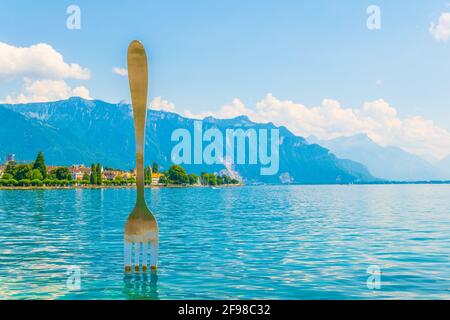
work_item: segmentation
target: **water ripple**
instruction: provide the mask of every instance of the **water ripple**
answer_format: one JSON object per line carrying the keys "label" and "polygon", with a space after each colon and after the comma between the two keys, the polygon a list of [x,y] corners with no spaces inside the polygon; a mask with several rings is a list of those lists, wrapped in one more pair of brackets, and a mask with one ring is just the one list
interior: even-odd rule
{"label": "water ripple", "polygon": [[[150,205],[160,224],[160,265],[157,273],[124,275],[122,271],[122,251],[123,225],[134,203],[135,193],[132,189],[0,191],[0,299],[225,299],[229,298],[296,299],[422,299],[427,298],[450,299],[450,275],[450,206],[449,201],[450,187],[445,185],[381,186],[266,186],[216,189],[200,188],[146,190]],[[381,269],[381,288],[373,291],[367,288],[367,268],[373,264]],[[68,268],[79,267],[81,278],[80,289],[67,286]]]}

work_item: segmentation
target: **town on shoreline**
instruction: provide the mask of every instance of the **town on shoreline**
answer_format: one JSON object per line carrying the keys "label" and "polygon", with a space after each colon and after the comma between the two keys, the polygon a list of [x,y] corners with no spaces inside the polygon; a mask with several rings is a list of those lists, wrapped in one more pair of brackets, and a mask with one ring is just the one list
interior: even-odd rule
{"label": "town on shoreline", "polygon": [[[44,155],[40,150],[37,155],[36,160],[30,163],[17,163],[13,155],[7,155],[5,164],[0,166],[0,189],[57,189],[80,188],[130,188],[135,186],[136,182],[136,170],[133,169],[128,171],[103,166],[99,163],[86,167],[85,165],[57,166],[46,165]],[[182,166],[178,165],[173,165],[166,171],[160,172],[158,163],[153,163],[153,165],[145,167],[144,178],[146,187],[170,187],[239,186],[243,184],[237,179],[224,174],[209,173],[203,172],[199,175],[192,173],[188,174]]]}

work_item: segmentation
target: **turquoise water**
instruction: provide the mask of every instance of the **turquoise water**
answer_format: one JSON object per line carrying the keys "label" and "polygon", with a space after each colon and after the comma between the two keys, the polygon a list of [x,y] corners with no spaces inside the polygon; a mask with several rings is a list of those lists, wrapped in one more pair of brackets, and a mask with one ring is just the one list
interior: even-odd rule
{"label": "turquoise water", "polygon": [[[134,203],[135,190],[129,189],[0,191],[0,299],[22,299],[214,299],[218,298],[307,299],[369,299],[414,298],[450,299],[450,185],[376,185],[372,186],[254,186],[218,189],[200,188],[146,190],[147,199],[159,222],[160,232],[160,263],[157,273],[124,276],[122,269],[123,224]],[[368,289],[366,282],[370,265],[380,268],[380,289]],[[67,282],[75,270],[80,273],[79,286]]]}

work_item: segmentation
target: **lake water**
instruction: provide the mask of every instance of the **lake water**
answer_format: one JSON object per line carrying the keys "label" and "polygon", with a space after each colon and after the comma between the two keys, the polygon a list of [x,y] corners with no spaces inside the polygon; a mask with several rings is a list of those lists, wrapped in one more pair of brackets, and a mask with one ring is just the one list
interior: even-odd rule
{"label": "lake water", "polygon": [[[131,189],[103,189],[0,191],[0,299],[178,299],[258,298],[267,299],[369,299],[414,298],[450,299],[450,185],[375,185],[370,186],[252,186],[217,189],[206,188],[148,189],[146,195],[150,206],[158,220],[160,229],[160,258],[158,272],[128,276],[123,273],[123,225],[134,204],[135,191]],[[368,268],[381,270],[369,284],[380,284],[380,288],[367,288]],[[69,281],[79,272],[80,284]]]}

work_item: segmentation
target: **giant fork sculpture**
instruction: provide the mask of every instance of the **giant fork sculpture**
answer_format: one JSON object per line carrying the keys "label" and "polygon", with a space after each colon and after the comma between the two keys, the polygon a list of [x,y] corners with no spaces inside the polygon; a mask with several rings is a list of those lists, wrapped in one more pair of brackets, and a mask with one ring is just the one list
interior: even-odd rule
{"label": "giant fork sculpture", "polygon": [[148,87],[148,70],[146,53],[142,44],[138,41],[134,40],[128,47],[128,73],[134,118],[136,147],[136,175],[137,195],[136,204],[125,224],[124,237],[124,259],[126,272],[131,272],[132,268],[132,247],[134,243],[134,268],[137,273],[140,269],[140,248],[142,244],[142,270],[146,272],[147,268],[148,245],[150,242],[150,264],[152,269],[156,269],[157,265],[158,247],[158,228],[156,220],[148,208],[144,196],[144,155],[147,93]]}

